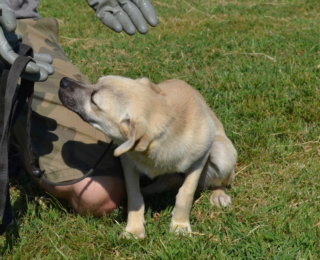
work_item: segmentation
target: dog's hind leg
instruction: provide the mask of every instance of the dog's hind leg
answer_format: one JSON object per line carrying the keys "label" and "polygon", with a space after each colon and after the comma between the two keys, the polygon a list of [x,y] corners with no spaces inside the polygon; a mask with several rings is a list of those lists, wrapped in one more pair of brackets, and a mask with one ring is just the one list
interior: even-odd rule
{"label": "dog's hind leg", "polygon": [[216,135],[210,152],[209,158],[206,165],[199,182],[199,187],[203,189],[208,188],[212,188],[213,190],[210,200],[211,204],[218,206],[227,206],[231,204],[231,200],[230,196],[225,193],[225,188],[230,185],[231,185],[235,177],[234,167],[235,167],[237,157],[237,153],[233,145],[229,139],[224,135]]}

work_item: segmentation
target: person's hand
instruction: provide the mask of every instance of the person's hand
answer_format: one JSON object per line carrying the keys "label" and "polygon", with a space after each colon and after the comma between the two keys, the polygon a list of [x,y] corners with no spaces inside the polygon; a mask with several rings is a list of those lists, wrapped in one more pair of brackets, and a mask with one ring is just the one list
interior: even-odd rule
{"label": "person's hand", "polygon": [[[21,37],[14,33],[17,25],[16,18],[14,13],[11,7],[10,0],[0,0],[0,59],[11,66],[19,55],[14,51],[14,47],[17,45],[18,41],[21,41]],[[44,81],[49,77],[47,76],[55,73],[51,65],[52,61],[52,56],[48,54],[42,53],[34,53],[33,62],[29,62],[26,67],[22,77],[34,81]]]}
{"label": "person's hand", "polygon": [[156,14],[152,5],[148,0],[87,0],[90,7],[95,10],[97,16],[103,24],[115,31],[120,33],[123,29],[127,34],[132,35],[134,34],[136,30],[140,33],[144,34],[148,32],[148,27],[147,22],[152,26],[156,26],[158,22]]}

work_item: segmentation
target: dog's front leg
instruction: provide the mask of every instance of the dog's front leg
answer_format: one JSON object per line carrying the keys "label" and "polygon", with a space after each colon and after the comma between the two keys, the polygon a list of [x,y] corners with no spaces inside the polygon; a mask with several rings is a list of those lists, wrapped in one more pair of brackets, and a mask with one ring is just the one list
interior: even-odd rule
{"label": "dog's front leg", "polygon": [[127,225],[123,236],[127,238],[131,238],[131,234],[136,238],[142,238],[146,237],[144,223],[145,225],[144,214],[144,203],[143,198],[140,192],[139,179],[139,173],[130,159],[125,153],[121,157],[121,162],[123,167],[125,178],[128,202],[128,212]]}
{"label": "dog's front leg", "polygon": [[208,154],[202,158],[190,168],[186,175],[185,181],[179,190],[178,194],[176,196],[176,201],[175,206],[172,213],[172,220],[170,226],[170,231],[180,234],[188,233],[192,232],[189,219],[191,209],[193,202],[195,192],[197,188],[200,176],[208,157]]}

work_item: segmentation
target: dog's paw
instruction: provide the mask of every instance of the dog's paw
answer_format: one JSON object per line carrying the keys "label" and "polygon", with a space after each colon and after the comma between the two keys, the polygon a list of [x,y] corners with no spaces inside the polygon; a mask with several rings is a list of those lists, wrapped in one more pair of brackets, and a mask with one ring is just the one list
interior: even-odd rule
{"label": "dog's paw", "polygon": [[170,226],[170,232],[175,233],[179,235],[188,235],[192,233],[191,227],[189,222],[183,223],[172,220]]}
{"label": "dog's paw", "polygon": [[145,232],[140,233],[136,233],[134,234],[130,232],[126,231],[124,231],[120,236],[121,239],[128,239],[126,240],[133,239],[144,239],[146,236]]}
{"label": "dog's paw", "polygon": [[228,195],[222,190],[214,190],[212,193],[210,200],[211,204],[212,204],[219,207],[226,207],[230,205],[231,205],[231,197]]}
{"label": "dog's paw", "polygon": [[121,238],[126,239],[142,239],[146,237],[145,227],[140,228],[130,229],[127,227],[125,231],[120,235]]}

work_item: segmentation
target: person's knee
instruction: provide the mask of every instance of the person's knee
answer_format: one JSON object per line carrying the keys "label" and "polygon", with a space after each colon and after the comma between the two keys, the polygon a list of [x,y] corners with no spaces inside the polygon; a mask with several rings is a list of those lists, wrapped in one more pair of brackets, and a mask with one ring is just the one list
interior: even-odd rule
{"label": "person's knee", "polygon": [[118,207],[125,197],[125,193],[126,195],[124,180],[120,178],[108,176],[93,176],[85,179],[75,184],[66,186],[58,186],[50,185],[44,182],[39,182],[40,186],[57,198],[66,199],[77,213],[81,215],[91,215],[99,217],[107,214]]}
{"label": "person's knee", "polygon": [[75,184],[73,188],[73,192],[69,196],[68,200],[75,211],[81,215],[92,215],[98,217],[105,215],[109,213],[118,207],[125,197],[125,189],[124,180],[119,178],[104,176],[99,176],[91,178],[88,178],[79,183]]}
{"label": "person's knee", "polygon": [[109,198],[104,198],[100,201],[94,200],[93,201],[89,200],[82,200],[76,197],[72,199],[71,198],[70,203],[73,209],[79,214],[83,216],[91,215],[96,217],[100,217],[109,213],[118,207],[119,205],[118,203],[114,201]]}

